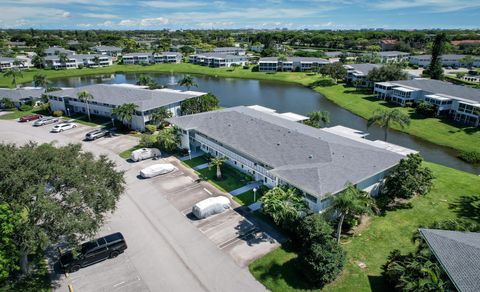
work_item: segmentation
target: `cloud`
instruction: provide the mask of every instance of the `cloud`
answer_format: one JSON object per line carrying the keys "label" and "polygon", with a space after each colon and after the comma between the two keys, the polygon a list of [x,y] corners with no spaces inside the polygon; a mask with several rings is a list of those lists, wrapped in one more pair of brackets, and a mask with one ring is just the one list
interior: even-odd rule
{"label": "cloud", "polygon": [[229,27],[235,24],[235,22],[227,21],[225,22],[202,22],[197,24],[198,27],[205,28],[214,28]]}
{"label": "cloud", "polygon": [[48,23],[52,21],[52,19],[65,18],[70,17],[70,12],[61,9],[51,8],[43,7],[45,8],[39,9],[36,7],[24,7],[20,8],[15,6],[16,7],[4,6],[0,6],[0,10],[2,14],[2,19],[6,26],[4,27],[15,26],[22,26],[21,22],[28,18],[28,23]]}
{"label": "cloud", "polygon": [[118,18],[118,16],[116,15],[104,13],[83,13],[79,15],[81,15],[85,17],[92,18],[107,19],[111,19]]}
{"label": "cloud", "polygon": [[450,12],[462,10],[470,8],[476,8],[480,7],[480,1],[462,0],[414,0],[410,1],[404,0],[395,0],[393,1],[382,1],[372,4],[371,6],[376,9],[390,10],[403,9],[407,9],[421,7],[430,7],[433,12]]}
{"label": "cloud", "polygon": [[206,2],[194,1],[175,1],[177,2],[171,1],[144,1],[140,3],[144,6],[156,8],[167,9],[173,9],[188,8],[204,6],[208,5],[208,3]]}
{"label": "cloud", "polygon": [[165,25],[169,23],[169,19],[162,17],[156,17],[158,18],[153,18],[135,19],[131,19],[121,20],[118,24],[122,26],[145,26],[143,27],[160,26]]}
{"label": "cloud", "polygon": [[122,26],[133,26],[137,24],[137,21],[128,19],[124,20],[121,20],[118,24]]}

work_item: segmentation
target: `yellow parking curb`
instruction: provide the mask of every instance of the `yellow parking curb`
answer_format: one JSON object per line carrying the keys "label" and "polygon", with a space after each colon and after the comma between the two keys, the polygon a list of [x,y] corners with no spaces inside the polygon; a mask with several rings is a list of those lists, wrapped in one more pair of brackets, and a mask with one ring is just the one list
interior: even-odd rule
{"label": "yellow parking curb", "polygon": [[74,290],[73,285],[69,284],[68,287],[70,292],[74,292]]}
{"label": "yellow parking curb", "polygon": [[65,272],[65,276],[68,278],[69,277],[69,273],[67,272]]}

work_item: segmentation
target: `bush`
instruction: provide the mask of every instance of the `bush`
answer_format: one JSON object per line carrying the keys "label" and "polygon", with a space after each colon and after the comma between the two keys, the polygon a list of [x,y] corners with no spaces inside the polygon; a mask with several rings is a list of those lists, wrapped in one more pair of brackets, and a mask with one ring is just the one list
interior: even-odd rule
{"label": "bush", "polygon": [[11,109],[15,108],[15,105],[10,99],[6,98],[2,98],[0,101],[0,106],[7,109]]}
{"label": "bush", "polygon": [[250,69],[250,66],[249,65],[245,65],[244,64],[243,69]]}
{"label": "bush", "polygon": [[466,162],[474,164],[475,163],[480,163],[480,152],[474,151],[461,151],[458,157]]}
{"label": "bush", "polygon": [[78,67],[78,69],[83,69],[84,67],[84,65],[83,64],[79,64]]}
{"label": "bush", "polygon": [[51,114],[55,117],[60,117],[64,115],[64,112],[61,110],[57,110],[55,111]]}
{"label": "bush", "polygon": [[437,108],[436,106],[429,103],[423,101],[419,101],[416,106],[415,111],[416,113],[424,116],[433,117],[435,116],[437,112]]}
{"label": "bush", "polygon": [[30,105],[24,104],[20,106],[19,110],[22,111],[30,111],[34,108]]}
{"label": "bush", "polygon": [[318,213],[314,213],[307,216],[301,219],[297,227],[296,232],[297,242],[301,243],[304,247],[310,245],[315,242],[319,243],[327,241],[332,239],[333,230],[331,226],[327,223],[325,219],[322,215]]}
{"label": "bush", "polygon": [[148,133],[149,132],[151,134],[155,133],[156,129],[157,131],[157,126],[155,125],[146,125],[145,127]]}
{"label": "bush", "polygon": [[299,261],[306,277],[314,284],[322,286],[335,280],[336,278],[345,266],[346,256],[340,245],[338,245],[332,238],[322,243],[314,242],[303,250],[299,255]]}

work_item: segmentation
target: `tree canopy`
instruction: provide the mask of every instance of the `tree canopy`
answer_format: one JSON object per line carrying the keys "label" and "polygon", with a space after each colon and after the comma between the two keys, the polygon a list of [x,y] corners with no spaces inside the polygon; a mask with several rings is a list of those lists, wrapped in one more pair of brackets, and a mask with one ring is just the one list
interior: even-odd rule
{"label": "tree canopy", "polygon": [[396,80],[404,80],[408,79],[408,74],[403,71],[401,66],[398,64],[388,64],[377,68],[373,68],[368,74],[367,78],[370,82],[374,83],[375,82],[382,82]]}
{"label": "tree canopy", "polygon": [[183,114],[192,114],[210,111],[217,109],[219,106],[219,102],[218,98],[214,95],[210,93],[204,95],[185,100],[186,101],[181,102],[181,110]]}

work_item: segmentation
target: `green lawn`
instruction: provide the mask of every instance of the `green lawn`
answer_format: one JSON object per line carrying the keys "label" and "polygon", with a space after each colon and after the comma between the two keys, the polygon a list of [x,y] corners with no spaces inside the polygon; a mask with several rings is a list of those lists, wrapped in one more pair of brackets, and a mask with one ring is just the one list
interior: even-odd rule
{"label": "green lawn", "polygon": [[[34,69],[23,71],[23,77],[18,79],[18,83],[32,82],[34,74],[46,74],[49,79],[89,75],[121,73],[139,73],[146,72],[171,73],[169,72],[180,73],[198,74],[222,77],[273,80],[287,82],[291,82],[308,85],[318,79],[318,75],[313,74],[296,72],[297,73],[285,72],[270,73],[260,72],[254,72],[250,69],[236,68],[212,68],[186,63],[178,64],[158,64],[145,66],[139,65],[113,65],[108,67],[61,70],[38,69]],[[0,75],[0,87],[14,87],[11,83],[11,79]]]}
{"label": "green lawn", "polygon": [[192,168],[202,164],[208,163],[210,161],[206,155],[202,155],[191,159],[189,160],[185,160],[181,162],[184,164]]}
{"label": "green lawn", "polygon": [[33,109],[29,111],[21,111],[16,109],[6,114],[2,115],[0,115],[0,120],[14,120],[26,115],[31,114],[40,114],[44,115],[48,113],[43,112],[42,109],[37,107],[38,108]]}
{"label": "green lawn", "polygon": [[83,124],[84,125],[94,127],[105,124],[110,123],[111,125],[111,119],[109,118],[93,115],[91,115],[91,120],[89,121],[87,115],[73,115],[75,116],[67,117],[65,115],[64,119],[68,120],[69,119],[75,119],[75,123]]}
{"label": "green lawn", "polygon": [[224,192],[229,192],[243,186],[250,181],[251,181],[251,177],[245,174],[226,164],[223,164],[221,168],[223,179],[217,181],[216,174],[216,168],[212,167],[211,169],[207,168],[196,171],[198,174],[220,190]]}
{"label": "green lawn", "polygon": [[404,108],[395,106],[384,101],[376,99],[372,93],[368,93],[364,91],[356,91],[354,88],[346,87],[342,85],[336,85],[332,86],[321,86],[313,88],[318,92],[322,94],[328,99],[342,107],[366,119],[370,118],[375,109],[388,109],[397,108],[411,116],[411,125],[405,129],[400,129],[398,126],[393,128],[439,145],[450,147],[458,150],[469,151],[479,151],[480,139],[480,128],[476,128],[468,126],[455,124],[450,121],[436,118],[426,118],[418,117],[411,108]]}
{"label": "green lawn", "polygon": [[[237,202],[242,205],[247,205],[247,206],[255,202],[254,199],[254,194],[253,190],[249,190],[251,191],[248,191],[233,197],[233,199]],[[257,201],[262,197],[264,193],[262,191],[258,190],[257,189],[256,196],[256,201]]]}
{"label": "green lawn", "polygon": [[[394,248],[406,252],[411,251],[415,248],[410,238],[420,225],[428,225],[435,221],[443,220],[459,216],[450,205],[460,202],[462,198],[480,195],[480,177],[432,163],[424,163],[432,169],[436,178],[432,191],[427,196],[414,198],[411,202],[413,206],[411,209],[404,209],[387,212],[384,216],[378,216],[372,219],[368,227],[352,238],[345,241],[343,245],[348,255],[348,262],[346,268],[336,281],[324,287],[324,291],[376,291],[387,290],[381,278],[381,267],[385,262],[388,255]],[[250,264],[250,270],[257,280],[261,281],[267,288],[273,291],[301,291],[304,280],[301,274],[292,264],[296,255],[287,248],[279,248]],[[367,266],[364,270],[357,266],[357,261],[364,262]],[[463,210],[468,212],[468,205]]]}
{"label": "green lawn", "polygon": [[120,153],[119,155],[121,158],[128,159],[133,151],[139,149],[143,147],[142,145],[137,145]]}

